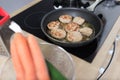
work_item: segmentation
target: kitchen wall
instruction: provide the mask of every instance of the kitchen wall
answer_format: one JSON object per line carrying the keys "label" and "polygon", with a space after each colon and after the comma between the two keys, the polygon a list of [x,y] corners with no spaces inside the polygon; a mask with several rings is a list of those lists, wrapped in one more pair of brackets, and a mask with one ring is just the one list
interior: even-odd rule
{"label": "kitchen wall", "polygon": [[24,6],[33,1],[36,1],[34,0],[0,0],[0,7],[2,7],[10,14],[15,11],[19,9]]}

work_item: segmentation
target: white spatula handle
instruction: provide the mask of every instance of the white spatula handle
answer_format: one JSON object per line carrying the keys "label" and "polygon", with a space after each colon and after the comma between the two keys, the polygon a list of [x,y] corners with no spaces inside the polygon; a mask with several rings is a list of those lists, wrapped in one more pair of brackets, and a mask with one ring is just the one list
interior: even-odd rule
{"label": "white spatula handle", "polygon": [[9,28],[15,32],[18,32],[23,33],[22,29],[21,28],[16,22],[12,21],[11,20],[11,25],[10,23]]}

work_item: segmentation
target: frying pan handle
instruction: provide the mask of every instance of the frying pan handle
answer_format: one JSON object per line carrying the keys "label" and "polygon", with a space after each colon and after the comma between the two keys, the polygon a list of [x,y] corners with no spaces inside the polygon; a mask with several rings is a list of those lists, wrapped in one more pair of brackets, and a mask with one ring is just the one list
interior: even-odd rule
{"label": "frying pan handle", "polygon": [[97,0],[90,6],[86,8],[90,11],[94,11],[94,10],[99,3],[103,1],[104,0]]}
{"label": "frying pan handle", "polygon": [[3,24],[9,20],[10,16],[9,17],[8,13],[6,13],[4,9],[1,7],[0,8],[0,26],[1,28]]}

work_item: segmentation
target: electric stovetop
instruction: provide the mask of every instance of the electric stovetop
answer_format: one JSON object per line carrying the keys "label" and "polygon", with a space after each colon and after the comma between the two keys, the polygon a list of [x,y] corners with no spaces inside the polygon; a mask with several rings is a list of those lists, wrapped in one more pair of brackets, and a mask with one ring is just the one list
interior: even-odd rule
{"label": "electric stovetop", "polygon": [[[22,29],[28,32],[33,34],[38,37],[48,42],[52,43],[43,33],[41,29],[40,24],[41,20],[45,14],[52,10],[54,10],[53,3],[54,0],[44,0],[39,3],[31,7],[24,11],[12,18],[13,22],[14,21],[21,26]],[[74,55],[88,62],[92,62],[94,58],[97,53],[97,52],[101,46],[101,44],[100,43],[103,43],[105,39],[105,36],[103,40],[102,38],[102,42],[101,42],[100,38],[101,40],[101,36],[99,39],[97,39],[91,43],[85,46],[72,48],[70,47],[63,47],[65,50]]]}

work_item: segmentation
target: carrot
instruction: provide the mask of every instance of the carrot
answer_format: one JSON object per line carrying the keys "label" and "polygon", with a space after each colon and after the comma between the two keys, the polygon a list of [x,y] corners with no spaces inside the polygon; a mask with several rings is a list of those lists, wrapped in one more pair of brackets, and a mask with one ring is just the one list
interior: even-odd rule
{"label": "carrot", "polygon": [[14,39],[11,39],[10,45],[10,49],[12,60],[16,74],[16,79],[19,80],[24,80],[24,72],[23,67],[21,63],[20,59],[17,53],[16,46],[14,42]]}
{"label": "carrot", "polygon": [[30,53],[29,47],[28,46],[27,39],[20,33],[15,33],[14,37],[14,41],[16,46],[16,48],[18,55],[19,56],[23,66],[25,73],[25,80],[36,80],[35,68],[34,65],[31,54]]}
{"label": "carrot", "polygon": [[49,73],[48,75],[48,70],[46,65],[45,60],[39,46],[37,42],[37,41],[33,35],[29,34],[27,39],[28,41],[29,47],[31,51],[32,57],[35,65],[36,73],[37,71],[37,76],[38,80],[50,80]]}

